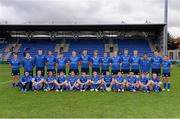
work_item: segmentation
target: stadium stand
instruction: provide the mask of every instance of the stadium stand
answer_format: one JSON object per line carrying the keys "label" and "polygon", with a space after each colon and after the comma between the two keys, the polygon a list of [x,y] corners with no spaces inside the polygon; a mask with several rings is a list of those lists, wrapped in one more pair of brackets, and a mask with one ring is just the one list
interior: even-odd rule
{"label": "stadium stand", "polygon": [[33,39],[29,40],[25,39],[22,39],[18,42],[22,45],[21,46],[18,51],[20,56],[21,57],[22,57],[24,52],[30,52],[31,54],[31,56],[33,56],[37,54],[37,50],[40,48],[44,51],[45,55],[49,49],[50,50],[54,51],[55,49],[55,45],[57,44],[49,39]]}
{"label": "stadium stand", "polygon": [[[61,50],[64,52],[65,56],[70,56],[72,50],[76,50],[78,54],[79,53],[80,53],[84,50],[82,49],[87,49],[90,55],[92,55],[94,50],[98,50],[99,55],[102,56],[102,55],[104,51],[109,52],[110,52],[117,49],[122,53],[125,48],[128,48],[129,50],[130,56],[135,48],[136,49],[139,51],[139,55],[141,56],[145,53],[148,53],[149,56],[152,56],[152,51],[149,44],[148,40],[142,39],[138,39],[132,38],[134,39],[129,38],[123,39],[115,39],[113,43],[112,41],[109,45],[108,42],[108,41],[104,39],[89,38],[69,39],[71,38],[64,40],[60,39],[56,40],[47,39],[43,38],[39,38],[37,39],[30,39],[32,40],[24,39],[20,39],[18,43],[16,44],[15,51],[17,51],[19,52],[19,56],[22,57],[25,52],[30,52],[31,56],[33,56],[38,52],[36,51],[40,48],[44,51],[45,55],[49,49],[50,50],[54,52],[54,55],[58,55],[56,54]],[[5,51],[5,47],[4,45],[0,45],[1,49],[4,51]],[[110,48],[113,47],[112,49]]]}

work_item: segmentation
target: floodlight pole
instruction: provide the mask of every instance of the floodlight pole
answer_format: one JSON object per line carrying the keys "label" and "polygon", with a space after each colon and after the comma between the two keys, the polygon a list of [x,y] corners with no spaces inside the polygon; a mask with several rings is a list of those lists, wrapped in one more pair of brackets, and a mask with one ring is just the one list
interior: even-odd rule
{"label": "floodlight pole", "polygon": [[168,42],[168,0],[165,0],[165,4],[164,13],[164,22],[165,24],[163,32],[164,36],[163,34],[163,54],[166,55],[168,54],[168,44],[167,46]]}

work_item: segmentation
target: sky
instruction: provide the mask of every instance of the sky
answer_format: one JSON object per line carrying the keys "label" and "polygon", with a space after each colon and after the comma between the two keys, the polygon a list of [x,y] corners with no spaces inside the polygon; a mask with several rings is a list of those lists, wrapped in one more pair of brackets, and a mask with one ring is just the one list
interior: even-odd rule
{"label": "sky", "polygon": [[[123,21],[128,24],[138,24],[145,23],[146,19],[152,23],[164,23],[164,0],[0,0],[0,23],[3,24],[7,21],[8,24],[119,24]],[[172,36],[176,37],[180,37],[180,0],[169,0],[169,4],[168,29]]]}

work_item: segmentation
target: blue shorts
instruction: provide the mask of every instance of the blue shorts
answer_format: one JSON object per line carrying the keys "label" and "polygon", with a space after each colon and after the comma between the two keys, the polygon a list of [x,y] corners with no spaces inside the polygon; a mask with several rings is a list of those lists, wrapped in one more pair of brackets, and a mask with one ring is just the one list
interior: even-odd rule
{"label": "blue shorts", "polygon": [[89,73],[89,68],[81,68],[81,73],[84,72],[87,74]]}
{"label": "blue shorts", "polygon": [[170,75],[171,77],[170,72],[166,73],[163,73],[163,77],[170,77]]}
{"label": "blue shorts", "polygon": [[131,70],[134,74],[135,75],[139,75],[139,69],[133,69]]}
{"label": "blue shorts", "polygon": [[15,76],[20,75],[20,70],[12,70],[12,76]]}
{"label": "blue shorts", "polygon": [[122,74],[129,74],[130,70],[131,69],[122,69],[121,73],[122,71]]}
{"label": "blue shorts", "polygon": [[159,76],[161,76],[161,69],[152,69],[152,74],[154,74],[154,73],[158,75]]}
{"label": "blue shorts", "polygon": [[113,70],[112,68],[112,74],[114,75],[118,73],[119,72],[121,71],[119,70]]}

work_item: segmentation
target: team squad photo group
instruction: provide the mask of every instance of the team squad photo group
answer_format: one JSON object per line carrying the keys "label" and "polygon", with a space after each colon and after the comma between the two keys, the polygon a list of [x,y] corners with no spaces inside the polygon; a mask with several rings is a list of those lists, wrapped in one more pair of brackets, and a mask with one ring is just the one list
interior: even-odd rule
{"label": "team squad photo group", "polygon": [[[28,51],[23,58],[19,58],[17,53],[14,53],[10,60],[10,64],[12,69],[12,87],[17,88],[23,93],[31,90],[33,91],[37,91],[41,90],[46,91],[51,91],[62,92],[66,90],[73,91],[71,92],[78,90],[82,92],[88,91],[94,91],[96,92],[101,91],[103,92],[108,91],[123,92],[128,91],[132,92],[141,91],[145,93],[165,91],[170,91],[170,80],[172,64],[167,55],[161,56],[158,51],[154,51],[154,54],[150,59],[146,53],[141,57],[138,56],[138,51],[136,50],[133,51],[133,55],[129,55],[128,50],[126,48],[121,56],[118,51],[114,51],[110,57],[106,51],[101,58],[99,55],[97,50],[93,51],[93,56],[88,55],[88,49],[83,50],[81,54],[77,56],[77,52],[74,50],[72,51],[72,55],[68,57],[64,57],[63,53],[58,53],[57,57],[53,55],[52,51],[48,51],[47,55],[43,55],[42,49],[38,49],[36,57],[32,57]],[[23,76],[20,75],[20,70],[21,66],[24,68]]]}

